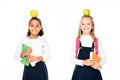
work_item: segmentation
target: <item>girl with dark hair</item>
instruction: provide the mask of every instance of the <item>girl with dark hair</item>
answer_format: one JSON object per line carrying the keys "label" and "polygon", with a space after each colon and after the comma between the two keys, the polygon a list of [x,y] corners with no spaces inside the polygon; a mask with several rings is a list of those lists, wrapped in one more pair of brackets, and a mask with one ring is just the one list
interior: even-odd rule
{"label": "girl with dark hair", "polygon": [[[23,79],[21,80],[48,80],[48,74],[47,67],[45,63],[48,59],[49,61],[50,56],[50,52],[49,48],[48,43],[44,35],[44,34],[41,21],[39,18],[35,17],[33,18],[31,18],[28,25],[28,29],[27,36],[23,37],[16,51],[16,53],[15,58],[20,61],[24,56],[28,56],[27,61],[29,64],[29,66],[24,65]],[[27,48],[26,51],[22,52],[21,53],[22,45],[23,44],[25,44],[31,47],[32,48]]]}

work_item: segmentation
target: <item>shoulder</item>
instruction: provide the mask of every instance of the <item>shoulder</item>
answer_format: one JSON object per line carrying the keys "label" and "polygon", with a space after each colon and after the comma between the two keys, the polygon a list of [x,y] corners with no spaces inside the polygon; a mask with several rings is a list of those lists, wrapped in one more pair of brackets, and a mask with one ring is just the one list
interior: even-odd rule
{"label": "shoulder", "polygon": [[21,39],[25,39],[29,37],[26,36],[21,36]]}
{"label": "shoulder", "polygon": [[46,36],[44,35],[40,36],[39,37],[39,41],[43,43],[46,43],[47,41]]}
{"label": "shoulder", "polygon": [[76,40],[80,40],[80,38],[76,38]]}
{"label": "shoulder", "polygon": [[95,45],[96,43],[99,47],[100,46],[102,45],[100,39],[97,38],[95,41]]}
{"label": "shoulder", "polygon": [[40,41],[41,39],[44,40],[46,39],[45,35],[41,35],[43,36],[39,36]]}
{"label": "shoulder", "polygon": [[26,36],[21,36],[20,41],[22,42],[26,40],[27,40],[28,37]]}

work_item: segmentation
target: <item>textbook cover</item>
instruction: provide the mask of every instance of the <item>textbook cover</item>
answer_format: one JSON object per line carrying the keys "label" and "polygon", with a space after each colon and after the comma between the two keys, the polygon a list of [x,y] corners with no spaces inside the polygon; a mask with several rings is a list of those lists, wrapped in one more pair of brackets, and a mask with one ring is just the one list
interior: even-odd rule
{"label": "textbook cover", "polygon": [[[20,62],[25,65],[28,66],[29,66],[29,63],[26,61],[28,56],[24,56]],[[25,44],[22,44],[22,52],[26,51],[26,49],[31,48],[31,47]]]}
{"label": "textbook cover", "polygon": [[90,52],[90,59],[92,59],[98,63],[100,63],[101,59],[100,55],[99,57],[95,52]]}

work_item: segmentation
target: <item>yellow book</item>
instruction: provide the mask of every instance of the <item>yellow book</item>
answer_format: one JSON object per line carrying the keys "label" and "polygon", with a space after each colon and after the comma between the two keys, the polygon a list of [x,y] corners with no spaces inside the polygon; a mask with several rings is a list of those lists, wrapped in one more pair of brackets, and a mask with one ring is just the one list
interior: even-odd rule
{"label": "yellow book", "polygon": [[99,57],[95,52],[90,52],[90,59],[93,59],[95,62],[100,63],[101,59],[100,55]]}

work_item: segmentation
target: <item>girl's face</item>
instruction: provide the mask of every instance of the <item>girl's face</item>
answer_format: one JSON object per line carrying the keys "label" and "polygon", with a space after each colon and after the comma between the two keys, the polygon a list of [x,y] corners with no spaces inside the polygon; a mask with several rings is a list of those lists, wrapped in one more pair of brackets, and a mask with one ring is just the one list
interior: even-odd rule
{"label": "girl's face", "polygon": [[93,27],[92,28],[92,23],[91,18],[87,17],[83,17],[81,21],[81,25],[80,23],[81,28],[80,29],[82,30],[82,34],[89,35],[91,31],[91,30]]}
{"label": "girl's face", "polygon": [[38,36],[39,31],[42,29],[42,25],[41,27],[40,24],[38,20],[32,20],[29,25],[29,28],[28,28],[30,31],[30,35],[33,35]]}

